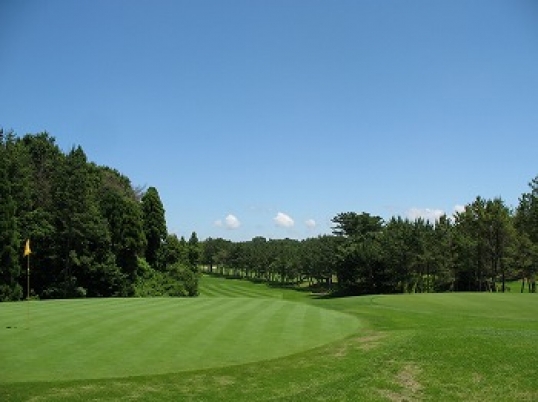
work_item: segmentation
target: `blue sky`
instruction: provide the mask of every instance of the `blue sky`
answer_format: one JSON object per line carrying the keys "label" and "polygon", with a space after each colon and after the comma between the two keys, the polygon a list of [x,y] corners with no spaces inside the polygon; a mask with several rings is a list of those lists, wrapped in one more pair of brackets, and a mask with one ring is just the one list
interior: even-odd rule
{"label": "blue sky", "polygon": [[94,0],[90,1],[3,0],[0,5],[0,126],[22,135],[47,130],[65,151],[80,144],[92,161],[118,169],[137,185],[156,186],[164,203],[169,230],[187,237],[195,230],[200,238],[219,237],[245,241],[255,236],[303,238],[330,232],[331,218],[343,211],[364,211],[382,216],[435,216],[440,210],[450,214],[479,195],[486,198],[500,196],[513,207],[538,171],[538,1],[425,1],[317,1],[313,0],[181,1]]}

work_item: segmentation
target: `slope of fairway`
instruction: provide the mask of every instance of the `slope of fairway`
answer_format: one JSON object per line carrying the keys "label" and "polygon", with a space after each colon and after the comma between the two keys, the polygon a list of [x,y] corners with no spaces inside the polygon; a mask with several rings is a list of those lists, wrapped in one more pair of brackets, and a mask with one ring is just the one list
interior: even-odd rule
{"label": "slope of fairway", "polygon": [[260,298],[275,298],[280,299],[284,298],[284,294],[295,294],[296,292],[289,290],[277,289],[268,287],[266,283],[253,283],[249,281],[236,279],[226,279],[208,275],[204,275],[200,283],[200,297],[230,297],[235,298],[239,297]]}
{"label": "slope of fairway", "polygon": [[268,286],[266,282],[258,283],[254,283],[248,280],[234,279],[227,279],[215,276],[207,275],[203,275],[200,284],[200,297],[204,298],[209,297],[223,297],[236,298],[240,297],[255,298],[265,298],[291,300],[304,302],[310,299],[308,292],[299,292],[294,289],[281,288]]}
{"label": "slope of fairway", "polygon": [[78,379],[121,377],[166,373],[226,366],[275,358],[307,350],[344,337],[356,331],[359,325],[358,320],[345,314],[308,305],[270,298],[216,297],[188,299],[156,298],[152,299],[98,299],[30,302],[30,328],[28,328],[25,303],[0,303],[0,380],[9,382],[18,381],[48,381]]}

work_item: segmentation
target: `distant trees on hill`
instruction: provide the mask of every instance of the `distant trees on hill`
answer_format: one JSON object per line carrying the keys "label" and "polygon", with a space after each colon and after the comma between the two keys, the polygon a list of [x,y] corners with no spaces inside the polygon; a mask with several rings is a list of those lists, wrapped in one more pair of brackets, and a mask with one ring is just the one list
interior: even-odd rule
{"label": "distant trees on hill", "polygon": [[17,300],[27,295],[25,262],[23,252],[26,239],[31,239],[31,296],[43,298],[128,296],[157,295],[192,296],[198,293],[198,279],[197,264],[189,254],[189,245],[167,233],[163,207],[156,188],[150,187],[145,192],[133,187],[129,179],[116,170],[89,162],[82,148],[78,146],[66,153],[62,152],[48,133],[29,134],[19,139],[13,132],[0,131],[0,301]]}

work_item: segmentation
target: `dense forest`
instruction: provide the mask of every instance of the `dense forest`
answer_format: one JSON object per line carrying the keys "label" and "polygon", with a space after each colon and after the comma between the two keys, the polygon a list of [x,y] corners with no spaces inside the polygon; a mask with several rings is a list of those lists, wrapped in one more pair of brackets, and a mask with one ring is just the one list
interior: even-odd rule
{"label": "dense forest", "polygon": [[[156,188],[150,187],[146,190],[133,186],[128,178],[113,169],[91,163],[80,146],[74,147],[67,153],[62,152],[49,133],[29,134],[21,138],[13,133],[0,130],[0,301],[19,300],[26,297],[47,298],[129,296],[195,296],[198,292],[200,245],[194,232],[188,241],[166,232],[165,211]],[[29,260],[22,256],[28,239],[31,251]],[[31,278],[29,290],[27,278],[28,270]]]}
{"label": "dense forest", "polygon": [[[280,286],[309,286],[340,294],[360,294],[459,291],[508,291],[507,282],[517,280],[531,292],[536,292],[536,276],[538,269],[538,177],[530,182],[528,192],[521,195],[518,206],[512,211],[501,198],[485,199],[478,197],[453,216],[443,216],[435,222],[394,217],[387,221],[368,213],[344,212],[333,217],[333,234],[303,240],[254,238],[245,242],[233,242],[221,238],[199,241],[194,231],[188,241],[167,232],[163,205],[155,187],[145,189],[131,185],[130,179],[113,169],[89,162],[82,148],[74,147],[67,153],[62,152],[48,133],[28,134],[20,138],[13,133],[0,131],[0,301],[19,300],[26,297],[45,298],[132,296],[197,296],[200,267],[209,273],[261,281]],[[31,244],[30,267],[31,283],[27,287],[28,259],[22,255],[27,238]]]}

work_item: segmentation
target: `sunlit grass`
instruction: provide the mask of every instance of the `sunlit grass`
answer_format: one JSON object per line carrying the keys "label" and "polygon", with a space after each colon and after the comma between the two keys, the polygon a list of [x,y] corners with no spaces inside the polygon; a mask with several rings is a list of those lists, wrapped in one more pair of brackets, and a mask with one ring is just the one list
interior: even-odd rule
{"label": "sunlit grass", "polygon": [[137,376],[221,367],[281,357],[317,347],[349,335],[358,329],[359,321],[340,312],[323,309],[304,303],[294,303],[278,299],[217,297],[196,299],[159,298],[149,299],[105,299],[32,302],[30,328],[26,327],[26,318],[19,317],[20,304],[14,303],[1,305],[0,355],[3,359],[0,368],[0,379],[5,382],[26,381],[50,381]]}
{"label": "sunlit grass", "polygon": [[[236,365],[165,374],[106,379],[23,383],[5,382],[0,387],[0,400],[164,400],[174,401],[181,400],[281,400],[285,401],[368,400],[402,401],[406,400],[525,401],[538,400],[538,296],[534,294],[475,294],[471,293],[377,296],[336,299],[314,299],[306,293],[274,289],[244,281],[204,278],[202,282],[202,297],[188,302],[204,304],[212,300],[218,302],[212,308],[226,300],[218,289],[228,293],[227,298],[246,301],[245,292],[251,292],[254,299],[266,302],[306,305],[316,310],[332,310],[355,317],[361,323],[350,336],[314,348],[274,359]],[[271,349],[273,338],[262,338],[265,343],[259,347]],[[252,318],[243,322],[243,327],[256,318],[254,308]]]}

